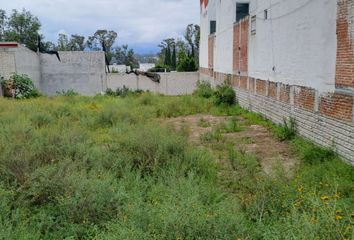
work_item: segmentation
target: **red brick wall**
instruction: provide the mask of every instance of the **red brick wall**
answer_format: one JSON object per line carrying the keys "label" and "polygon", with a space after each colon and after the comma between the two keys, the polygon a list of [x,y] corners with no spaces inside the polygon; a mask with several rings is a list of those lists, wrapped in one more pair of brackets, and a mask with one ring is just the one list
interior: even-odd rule
{"label": "red brick wall", "polygon": [[214,64],[214,47],[215,37],[216,36],[213,35],[209,36],[208,41],[208,66],[209,68],[213,68]]}
{"label": "red brick wall", "polygon": [[249,91],[254,92],[255,90],[255,79],[253,78],[249,78]]}
{"label": "red brick wall", "polygon": [[249,22],[248,18],[245,18],[245,19],[238,23],[234,26],[233,35],[233,69],[238,72],[247,72],[248,70],[248,40],[249,26]]}
{"label": "red brick wall", "polygon": [[256,82],[256,93],[260,95],[266,96],[266,83],[268,83],[264,80],[257,79]]}
{"label": "red brick wall", "polygon": [[277,83],[273,82],[270,82],[268,88],[268,96],[274,99],[277,99]]}
{"label": "red brick wall", "polygon": [[241,76],[240,79],[240,88],[245,89],[247,89],[248,85],[247,87],[248,83],[248,78],[244,76]]}
{"label": "red brick wall", "polygon": [[290,103],[290,85],[280,84],[280,101],[286,103]]}
{"label": "red brick wall", "polygon": [[336,84],[337,87],[354,87],[354,52],[353,39],[351,39],[350,31],[349,26],[350,27],[349,23],[352,12],[353,11],[349,11],[349,8],[354,8],[354,2],[351,0],[338,0],[337,26],[337,49]]}
{"label": "red brick wall", "polygon": [[320,113],[327,116],[346,121],[351,122],[353,121],[353,97],[349,95],[338,94],[334,93],[335,94],[330,94],[326,96],[322,96],[320,102]]}
{"label": "red brick wall", "polygon": [[305,87],[297,87],[297,90],[296,88],[294,98],[295,104],[295,106],[311,111],[314,111],[315,101],[315,91],[316,90]]}

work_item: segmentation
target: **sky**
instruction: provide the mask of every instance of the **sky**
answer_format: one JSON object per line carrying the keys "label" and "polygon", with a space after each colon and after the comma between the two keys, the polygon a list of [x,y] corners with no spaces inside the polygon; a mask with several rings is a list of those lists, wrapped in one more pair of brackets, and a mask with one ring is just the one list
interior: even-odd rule
{"label": "sky", "polygon": [[116,45],[128,44],[131,47],[138,53],[155,53],[159,50],[157,46],[163,39],[171,37],[182,37],[186,26],[190,23],[199,24],[199,0],[13,0],[9,1],[1,0],[0,8],[5,10],[9,16],[12,9],[20,10],[24,8],[39,18],[42,25],[41,32],[45,37],[45,40],[56,42],[59,33],[64,33],[69,35],[76,34],[87,36],[92,35],[98,29],[115,30],[118,34]]}

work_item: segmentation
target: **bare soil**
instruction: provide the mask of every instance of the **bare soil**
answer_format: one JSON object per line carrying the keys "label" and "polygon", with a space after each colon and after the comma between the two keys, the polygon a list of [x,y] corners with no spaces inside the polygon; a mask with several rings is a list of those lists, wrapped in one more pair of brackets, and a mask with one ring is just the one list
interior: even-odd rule
{"label": "bare soil", "polygon": [[[241,117],[237,117],[237,122],[242,125],[242,129],[240,132],[230,133],[223,133],[223,136],[229,144],[231,143],[238,150],[250,154],[255,154],[259,160],[264,172],[270,174],[272,171],[274,166],[282,166],[285,171],[289,172],[294,169],[298,161],[297,160],[292,152],[288,143],[279,141],[272,132],[271,132],[263,126],[259,125],[245,125],[245,120]],[[221,124],[226,123],[232,119],[232,117],[205,115],[194,115],[182,117],[172,118],[167,120],[167,123],[172,125],[177,130],[183,129],[188,131],[189,139],[193,144],[205,146],[201,140],[201,136],[206,133],[211,131]],[[213,150],[207,146],[212,153]]]}

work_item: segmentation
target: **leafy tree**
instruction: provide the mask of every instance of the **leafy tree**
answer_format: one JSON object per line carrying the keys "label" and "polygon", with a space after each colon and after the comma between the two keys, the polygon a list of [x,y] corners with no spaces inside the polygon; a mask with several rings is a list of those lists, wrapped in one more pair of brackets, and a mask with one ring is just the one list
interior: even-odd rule
{"label": "leafy tree", "polygon": [[65,34],[59,34],[58,40],[58,44],[57,49],[59,51],[65,51],[69,50],[69,40],[67,35]]}
{"label": "leafy tree", "polygon": [[69,42],[69,46],[71,51],[83,51],[85,48],[85,37],[80,35],[74,34],[76,35],[71,35],[71,38]]}
{"label": "leafy tree", "polygon": [[78,35],[71,35],[70,41],[66,34],[60,34],[59,33],[57,50],[62,51],[83,51],[85,48],[85,37]]}
{"label": "leafy tree", "polygon": [[174,45],[173,48],[172,56],[171,61],[171,65],[174,70],[176,70],[177,64],[176,48],[176,45]]}
{"label": "leafy tree", "polygon": [[88,39],[86,43],[87,47],[92,50],[103,50],[102,48],[102,44],[104,43],[106,50],[108,61],[110,61],[112,57],[111,49],[118,35],[115,31],[101,30],[97,30],[94,34],[93,36],[88,37]]}
{"label": "leafy tree", "polygon": [[50,50],[56,50],[56,46],[53,42],[49,41],[45,42],[41,42],[43,50],[49,51]]}
{"label": "leafy tree", "polygon": [[[29,48],[35,51],[37,50],[37,42],[38,32],[41,26],[40,22],[37,17],[33,16],[30,12],[23,9],[21,13],[16,10],[13,10],[12,13],[7,22],[5,31],[4,32],[4,41],[15,41],[23,44]],[[4,15],[4,12],[1,13]]]}
{"label": "leafy tree", "polygon": [[193,57],[197,63],[199,54],[200,36],[200,29],[199,25],[189,24],[186,29],[185,35],[184,36],[186,41],[188,45],[189,51],[189,55]]}
{"label": "leafy tree", "polygon": [[4,40],[4,36],[6,21],[6,12],[4,10],[0,9],[0,41],[3,41]]}
{"label": "leafy tree", "polygon": [[161,61],[163,58],[163,65],[173,68],[172,63],[175,61],[171,58],[173,57],[172,49],[176,46],[175,39],[171,38],[167,38],[169,39],[164,39],[159,45],[160,49],[161,47],[160,57]]}
{"label": "leafy tree", "polygon": [[139,68],[139,63],[133,49],[129,49],[128,45],[123,45],[123,46],[115,48],[115,50],[112,56],[115,58],[117,64],[123,64],[127,66],[130,66],[131,69],[135,69]]}

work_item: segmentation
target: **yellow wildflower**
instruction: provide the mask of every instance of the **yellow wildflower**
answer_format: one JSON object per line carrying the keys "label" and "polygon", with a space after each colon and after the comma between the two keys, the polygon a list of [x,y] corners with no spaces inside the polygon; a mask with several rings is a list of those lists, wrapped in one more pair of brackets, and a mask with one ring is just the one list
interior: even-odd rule
{"label": "yellow wildflower", "polygon": [[343,218],[343,217],[338,215],[334,218],[337,220],[342,220]]}
{"label": "yellow wildflower", "polygon": [[354,218],[354,213],[353,214],[352,212],[351,217]]}
{"label": "yellow wildflower", "polygon": [[328,201],[329,199],[329,197],[325,195],[326,196],[322,196],[321,199],[323,201]]}

